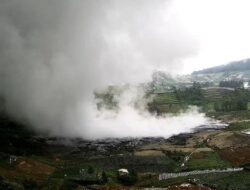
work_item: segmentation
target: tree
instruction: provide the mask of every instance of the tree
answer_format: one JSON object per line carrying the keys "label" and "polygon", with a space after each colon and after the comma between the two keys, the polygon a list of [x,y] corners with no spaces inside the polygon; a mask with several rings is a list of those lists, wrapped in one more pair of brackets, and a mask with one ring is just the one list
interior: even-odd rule
{"label": "tree", "polygon": [[88,174],[93,174],[94,172],[94,170],[92,166],[88,166],[87,171]]}
{"label": "tree", "polygon": [[243,81],[239,80],[241,81],[231,80],[229,81],[221,81],[219,85],[220,87],[224,87],[237,88],[243,88]]}
{"label": "tree", "polygon": [[101,178],[102,183],[107,183],[108,181],[107,175],[106,175],[105,171],[102,171],[102,180]]}

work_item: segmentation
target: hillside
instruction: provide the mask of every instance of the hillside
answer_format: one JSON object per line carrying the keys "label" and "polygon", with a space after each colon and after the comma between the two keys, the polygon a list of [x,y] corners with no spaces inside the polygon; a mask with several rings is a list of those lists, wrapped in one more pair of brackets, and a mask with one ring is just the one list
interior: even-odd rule
{"label": "hillside", "polygon": [[250,59],[243,59],[245,60],[236,61],[223,65],[209,68],[197,71],[195,71],[191,74],[206,74],[213,73],[226,72],[237,71],[241,71],[250,70]]}

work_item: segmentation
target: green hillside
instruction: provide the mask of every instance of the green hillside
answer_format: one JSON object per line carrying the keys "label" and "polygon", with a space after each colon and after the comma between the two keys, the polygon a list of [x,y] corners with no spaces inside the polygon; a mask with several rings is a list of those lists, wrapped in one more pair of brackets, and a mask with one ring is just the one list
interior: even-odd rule
{"label": "green hillside", "polygon": [[213,87],[209,88],[204,88],[202,89],[202,93],[204,97],[207,101],[222,101],[224,97],[228,96],[228,95],[233,93],[234,89],[228,88],[224,88]]}
{"label": "green hillside", "polygon": [[174,93],[173,92],[169,92],[169,93],[160,94],[156,95],[156,97],[154,99],[154,103],[158,105],[167,104],[179,104],[179,102],[176,97]]}

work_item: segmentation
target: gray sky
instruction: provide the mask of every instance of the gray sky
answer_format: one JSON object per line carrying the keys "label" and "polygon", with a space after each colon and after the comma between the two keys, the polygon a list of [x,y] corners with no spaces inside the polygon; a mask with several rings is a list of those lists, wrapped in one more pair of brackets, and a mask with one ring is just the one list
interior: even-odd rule
{"label": "gray sky", "polygon": [[185,29],[183,30],[189,31],[199,44],[198,50],[194,56],[184,60],[184,65],[183,72],[186,73],[199,69],[213,66],[227,63],[232,61],[244,59],[250,57],[250,51],[249,47],[250,41],[250,28],[249,24],[250,13],[248,10],[250,6],[250,2],[246,0],[205,0],[201,1],[197,0],[191,0],[187,1],[183,0],[175,0],[173,4],[172,9]]}

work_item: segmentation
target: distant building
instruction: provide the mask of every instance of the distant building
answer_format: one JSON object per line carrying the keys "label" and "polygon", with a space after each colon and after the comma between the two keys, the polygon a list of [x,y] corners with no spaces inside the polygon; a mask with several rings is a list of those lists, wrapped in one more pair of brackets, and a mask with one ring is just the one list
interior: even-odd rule
{"label": "distant building", "polygon": [[118,170],[119,175],[121,176],[125,176],[129,174],[128,170],[123,168],[122,168]]}
{"label": "distant building", "polygon": [[10,154],[9,160],[9,164],[13,164],[12,163],[17,161],[17,156],[11,155]]}
{"label": "distant building", "polygon": [[248,81],[244,81],[243,83],[243,87],[244,89],[248,89],[249,87],[249,82]]}

